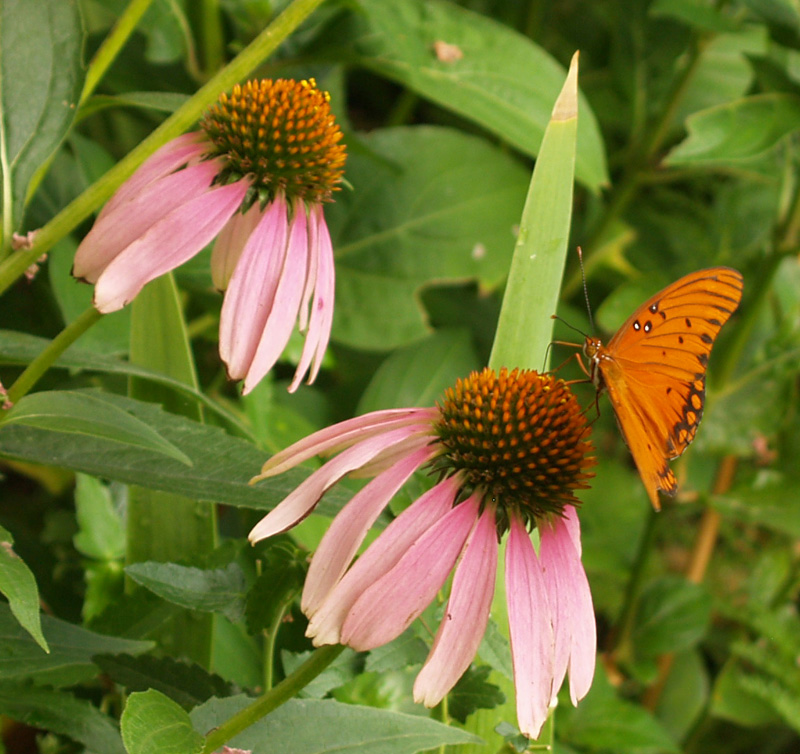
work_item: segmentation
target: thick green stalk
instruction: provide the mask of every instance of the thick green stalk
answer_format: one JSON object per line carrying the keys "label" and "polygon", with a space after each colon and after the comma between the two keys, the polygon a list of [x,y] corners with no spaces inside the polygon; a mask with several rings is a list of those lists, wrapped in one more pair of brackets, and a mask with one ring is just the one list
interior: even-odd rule
{"label": "thick green stalk", "polygon": [[0,264],[0,295],[22,275],[27,268],[103,204],[146,158],[167,142],[190,128],[210,105],[225,91],[254,71],[324,0],[294,0],[253,42],[125,157],[39,230],[30,249],[21,250]]}

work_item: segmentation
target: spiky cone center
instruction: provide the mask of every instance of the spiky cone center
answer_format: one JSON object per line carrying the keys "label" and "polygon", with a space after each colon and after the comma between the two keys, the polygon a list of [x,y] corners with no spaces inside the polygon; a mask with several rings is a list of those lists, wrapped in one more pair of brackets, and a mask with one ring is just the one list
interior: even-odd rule
{"label": "spiky cone center", "polygon": [[485,499],[496,506],[498,527],[506,529],[510,512],[517,511],[532,525],[537,519],[562,512],[565,505],[577,505],[575,490],[588,488],[587,481],[595,475],[587,469],[595,465],[589,427],[573,393],[563,380],[531,370],[500,370],[499,374],[487,368],[458,381],[454,387],[448,389],[438,406],[441,416],[434,426],[443,450],[435,465],[445,473],[459,473],[465,481],[466,492],[482,489]]}
{"label": "spiky cone center", "polygon": [[231,94],[224,94],[207,112],[200,125],[213,145],[207,157],[224,157],[225,166],[218,177],[218,183],[226,184],[247,177],[253,182],[244,210],[257,199],[264,205],[281,193],[292,203],[298,200],[313,203],[328,201],[341,180],[346,158],[346,151],[341,132],[330,109],[328,92],[319,91],[314,80],[265,79],[235,86]]}

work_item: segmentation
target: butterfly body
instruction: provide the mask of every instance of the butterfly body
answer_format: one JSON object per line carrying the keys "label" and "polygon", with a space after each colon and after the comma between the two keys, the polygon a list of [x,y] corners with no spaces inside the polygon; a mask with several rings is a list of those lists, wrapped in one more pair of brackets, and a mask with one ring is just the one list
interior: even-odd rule
{"label": "butterfly body", "polygon": [[671,496],[677,492],[677,481],[667,462],[681,455],[694,438],[703,412],[705,397],[705,376],[709,355],[718,332],[740,303],[742,288],[742,275],[726,266],[697,271],[678,280],[641,305],[620,328],[606,346],[598,338],[587,336],[582,349],[589,362],[589,375],[599,392],[607,392],[623,435],[655,509],[660,510],[658,491]]}

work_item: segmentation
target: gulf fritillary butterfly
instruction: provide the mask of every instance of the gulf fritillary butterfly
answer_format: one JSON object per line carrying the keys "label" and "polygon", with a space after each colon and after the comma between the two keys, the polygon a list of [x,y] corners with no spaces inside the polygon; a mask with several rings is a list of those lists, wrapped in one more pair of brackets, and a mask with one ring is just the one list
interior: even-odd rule
{"label": "gulf fritillary butterfly", "polygon": [[710,352],[718,332],[738,306],[742,295],[743,279],[738,271],[725,267],[716,267],[691,273],[668,286],[636,309],[605,347],[597,337],[587,336],[582,350],[590,363],[588,374],[600,394],[604,389],[608,394],[619,426],[655,510],[660,510],[658,491],[674,497],[678,482],[667,462],[681,455],[694,438],[702,415],[705,397],[705,374]]}

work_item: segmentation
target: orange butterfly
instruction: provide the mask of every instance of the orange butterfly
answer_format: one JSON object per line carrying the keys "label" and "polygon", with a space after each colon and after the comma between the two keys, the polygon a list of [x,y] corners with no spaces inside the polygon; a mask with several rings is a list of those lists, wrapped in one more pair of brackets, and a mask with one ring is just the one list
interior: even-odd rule
{"label": "orange butterfly", "polygon": [[740,272],[726,267],[716,267],[691,273],[668,286],[639,307],[621,327],[605,347],[598,338],[587,336],[582,350],[590,363],[588,374],[599,391],[607,391],[619,425],[655,510],[660,510],[658,491],[674,497],[678,483],[667,462],[681,455],[694,438],[702,415],[705,396],[705,374],[710,352],[718,332],[738,306],[742,295],[743,281]]}

